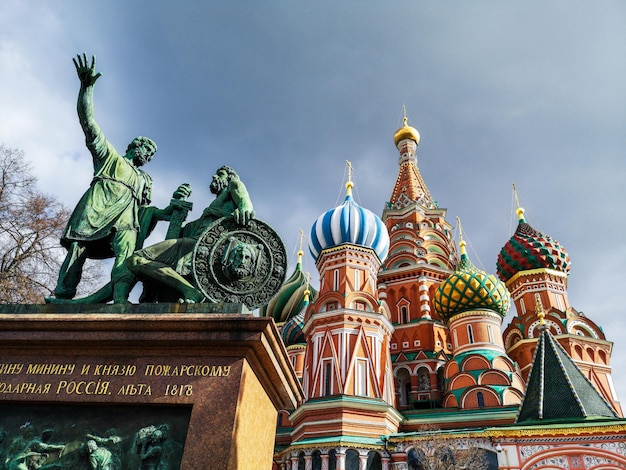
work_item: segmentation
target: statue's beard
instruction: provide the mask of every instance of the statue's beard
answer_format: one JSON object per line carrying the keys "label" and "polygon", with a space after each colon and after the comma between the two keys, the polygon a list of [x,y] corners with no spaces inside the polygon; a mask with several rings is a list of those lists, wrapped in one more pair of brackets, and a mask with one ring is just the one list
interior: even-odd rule
{"label": "statue's beard", "polygon": [[222,191],[227,188],[228,184],[228,181],[223,180],[219,179],[213,179],[210,184],[210,189],[211,193],[215,194],[219,194]]}
{"label": "statue's beard", "polygon": [[143,147],[139,147],[135,149],[135,151],[133,161],[135,165],[135,166],[140,167],[144,165],[151,160],[152,156]]}
{"label": "statue's beard", "polygon": [[252,266],[248,265],[240,265],[240,266],[233,268],[231,268],[235,275],[236,279],[241,279],[248,276],[252,274],[253,270],[252,271]]}

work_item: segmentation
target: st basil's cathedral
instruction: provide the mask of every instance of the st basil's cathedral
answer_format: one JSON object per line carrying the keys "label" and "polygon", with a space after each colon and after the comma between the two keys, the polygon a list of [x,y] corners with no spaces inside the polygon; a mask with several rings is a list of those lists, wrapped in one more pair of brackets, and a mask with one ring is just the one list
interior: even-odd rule
{"label": "st basil's cathedral", "polygon": [[[259,313],[275,319],[305,397],[295,410],[280,410],[276,431],[273,470],[420,470],[460,468],[518,470],[610,470],[626,468],[626,421],[612,382],[610,361],[612,346],[599,325],[569,304],[567,286],[571,258],[562,245],[526,222],[523,208],[517,206],[518,226],[512,237],[504,243],[497,258],[495,276],[477,268],[468,255],[460,221],[450,222],[430,193],[418,169],[417,149],[421,136],[405,119],[393,137],[399,156],[398,175],[381,217],[356,203],[352,194],[352,177],[347,178],[345,201],[314,220],[308,242],[319,276],[319,291],[311,287],[299,250],[296,268],[275,298]],[[508,325],[502,323],[511,308],[514,312]],[[458,247],[453,233],[459,234]]]}

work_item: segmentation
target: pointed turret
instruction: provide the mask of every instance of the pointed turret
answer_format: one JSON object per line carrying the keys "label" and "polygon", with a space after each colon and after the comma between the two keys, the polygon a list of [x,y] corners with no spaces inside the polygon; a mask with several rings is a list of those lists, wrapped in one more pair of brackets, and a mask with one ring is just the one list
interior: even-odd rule
{"label": "pointed turret", "polygon": [[447,385],[443,407],[477,408],[507,406],[519,404],[523,395],[523,381],[513,361],[506,355],[500,331],[502,320],[508,311],[510,299],[505,285],[494,276],[476,268],[467,255],[460,222],[458,221],[461,258],[454,273],[437,288],[433,300],[435,309],[448,325],[453,339],[453,358],[446,365],[444,375]]}
{"label": "pointed turret", "polygon": [[612,419],[619,417],[611,406],[601,395],[563,348],[555,339],[546,325],[545,318],[539,295],[536,295],[536,309],[539,320],[539,327],[540,333],[525,396],[516,421],[519,424],[533,424],[537,422],[559,422],[575,420]]}
{"label": "pointed turret", "polygon": [[416,129],[408,125],[408,119],[404,110],[403,126],[394,133],[394,142],[400,154],[399,161],[400,169],[388,204],[389,208],[398,209],[402,208],[414,202],[418,202],[425,208],[430,209],[434,209],[436,205],[418,169],[416,152],[420,139],[420,135]]}
{"label": "pointed turret", "polygon": [[452,227],[446,219],[446,209],[439,208],[433,199],[419,171],[416,151],[420,138],[418,131],[409,125],[405,110],[402,127],[394,133],[394,142],[399,153],[398,175],[382,216],[390,235],[390,246],[389,255],[378,277],[381,298],[389,308],[395,329],[392,341],[392,360],[396,371],[397,395],[400,409],[439,407],[443,396],[443,366],[451,352],[451,343],[447,328],[433,309],[432,296],[437,287],[453,270],[457,262],[456,247],[452,238]]}
{"label": "pointed turret", "polygon": [[376,276],[388,250],[389,240],[386,228],[378,216],[358,205],[352,198],[351,166],[348,161],[350,172],[343,204],[326,212],[315,221],[311,231],[310,248],[320,275],[320,286],[318,299],[309,305],[305,318],[304,333],[307,341],[303,377],[306,400],[291,416],[294,426],[293,438],[295,442],[313,438],[337,438],[341,436],[358,436],[378,439],[380,435],[396,432],[401,418],[394,408],[393,378],[390,357],[389,343],[393,329],[388,314],[381,304],[376,283]]}
{"label": "pointed turret", "polygon": [[516,190],[513,185],[519,223],[514,234],[501,250],[497,263],[497,275],[505,282],[516,308],[516,314],[503,333],[507,354],[518,363],[524,379],[528,379],[534,352],[540,333],[536,298],[537,294],[545,311],[545,326],[607,401],[621,414],[621,408],[612,382],[610,362],[612,343],[607,341],[602,329],[587,316],[570,307],[567,290],[567,282],[571,264],[569,256],[563,247],[552,238],[536,230],[525,220],[524,209],[520,206]]}

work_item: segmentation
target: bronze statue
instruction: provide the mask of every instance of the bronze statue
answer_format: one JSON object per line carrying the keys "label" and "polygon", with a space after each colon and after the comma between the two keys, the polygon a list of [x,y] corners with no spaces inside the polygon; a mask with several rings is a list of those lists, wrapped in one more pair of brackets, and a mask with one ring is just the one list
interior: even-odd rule
{"label": "bronze statue", "polygon": [[213,222],[223,217],[233,217],[236,223],[243,226],[247,225],[254,217],[253,206],[246,188],[235,171],[227,166],[221,166],[212,178],[209,190],[217,196],[204,211],[200,218],[185,225],[181,230],[179,238],[167,240],[137,251],[128,259],[127,264],[129,270],[145,283],[158,283],[169,287],[179,294],[179,302],[194,303],[202,301],[205,297],[201,291],[194,286],[188,277],[192,271],[191,265],[192,257],[198,239]]}
{"label": "bronze statue", "polygon": [[71,303],[82,275],[82,270],[86,259],[103,259],[113,257],[114,261],[111,274],[111,282],[94,294],[82,299],[76,299],[74,303],[98,303],[112,300],[116,303],[125,303],[136,281],[132,273],[126,268],[125,261],[134,251],[142,246],[144,241],[159,220],[169,220],[174,210],[173,202],[184,200],[191,192],[189,185],[183,184],[174,192],[172,204],[162,210],[149,205],[152,191],[152,179],[141,167],[152,159],[158,146],[150,139],[145,137],[137,137],[129,145],[124,155],[120,155],[104,136],[94,117],[93,90],[95,83],[102,74],[96,73],[94,56],[89,66],[86,55],[78,56],[74,61],[81,84],[77,105],[79,120],[86,138],[86,144],[93,158],[94,174],[91,184],[80,200],[72,214],[60,242],[69,251],[60,270],[57,284],[52,297],[46,298],[47,303]]}
{"label": "bronze statue", "polygon": [[[90,187],[81,198],[68,223],[60,243],[69,251],[61,269],[53,297],[46,298],[47,303],[126,303],[130,292],[138,280],[144,281],[144,291],[139,302],[169,302],[196,303],[201,301],[239,303],[254,309],[269,300],[280,287],[285,274],[286,256],[282,241],[271,227],[256,218],[246,187],[232,168],[223,166],[217,170],[210,184],[210,191],[217,196],[197,219],[182,226],[192,204],[185,199],[192,193],[189,185],[183,184],[176,190],[170,203],[164,210],[150,206],[152,179],[140,167],[149,162],[157,149],[154,141],[140,136],[129,145],[125,155],[120,155],[104,136],[94,118],[93,86],[101,74],[95,71],[95,56],[89,65],[86,54],[73,60],[81,83],[77,107],[79,117],[94,164],[94,176]],[[74,299],[86,258],[102,259],[114,257],[110,282],[95,293]],[[170,220],[166,240],[142,249],[144,241],[159,220]]]}
{"label": "bronze statue", "polygon": [[125,154],[121,156],[105,137],[94,117],[93,88],[101,74],[95,71],[95,56],[88,65],[87,54],[73,59],[81,85],[78,97],[77,108],[80,123],[86,138],[86,144],[93,158],[94,172],[92,183],[80,200],[72,214],[60,242],[68,251],[60,272],[54,296],[61,299],[70,299],[74,297],[82,275],[83,265],[87,258],[101,259],[115,257],[112,271],[113,295],[116,302],[126,300],[134,282],[133,277],[126,268],[125,261],[136,250],[141,228],[141,209],[150,203],[152,184],[151,176],[139,168],[152,159],[158,146],[147,137],[137,137],[129,144]]}

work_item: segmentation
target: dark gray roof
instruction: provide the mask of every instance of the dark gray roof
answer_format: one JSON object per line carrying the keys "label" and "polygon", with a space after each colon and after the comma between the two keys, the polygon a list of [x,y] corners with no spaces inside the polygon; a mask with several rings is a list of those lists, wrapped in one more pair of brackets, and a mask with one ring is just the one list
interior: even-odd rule
{"label": "dark gray roof", "polygon": [[608,402],[604,398],[547,329],[543,329],[540,334],[530,375],[528,380],[526,393],[517,418],[516,423],[526,423],[534,421],[564,421],[615,418],[619,417]]}

